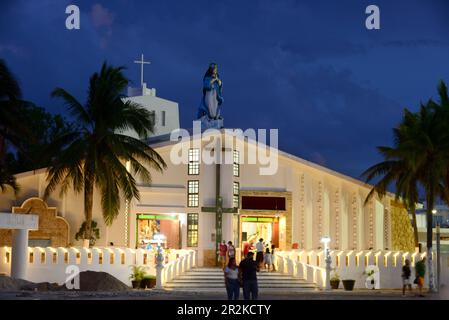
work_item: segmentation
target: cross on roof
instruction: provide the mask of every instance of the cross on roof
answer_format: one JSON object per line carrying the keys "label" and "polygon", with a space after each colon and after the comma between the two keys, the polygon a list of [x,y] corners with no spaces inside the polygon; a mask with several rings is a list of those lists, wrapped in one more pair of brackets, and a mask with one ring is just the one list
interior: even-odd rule
{"label": "cross on roof", "polygon": [[152,63],[148,61],[144,61],[144,56],[143,53],[141,56],[141,60],[138,60],[134,61],[134,63],[139,64],[141,64],[141,86],[143,86],[144,80],[144,64],[148,64]]}

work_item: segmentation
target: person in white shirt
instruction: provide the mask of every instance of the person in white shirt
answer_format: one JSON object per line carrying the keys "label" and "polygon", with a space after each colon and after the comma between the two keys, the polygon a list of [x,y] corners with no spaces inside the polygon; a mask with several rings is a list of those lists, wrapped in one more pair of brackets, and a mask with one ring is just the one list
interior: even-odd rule
{"label": "person in white shirt", "polygon": [[258,243],[256,245],[257,254],[256,255],[256,262],[258,266],[258,270],[260,270],[260,268],[263,264],[264,260],[264,247],[263,238],[260,238]]}

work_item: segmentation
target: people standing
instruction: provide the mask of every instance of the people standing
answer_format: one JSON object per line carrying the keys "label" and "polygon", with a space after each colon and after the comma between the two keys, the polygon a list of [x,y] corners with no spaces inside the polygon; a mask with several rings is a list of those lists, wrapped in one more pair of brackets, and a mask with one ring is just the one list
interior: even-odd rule
{"label": "people standing", "polygon": [[272,266],[272,255],[269,248],[267,247],[265,252],[264,259],[264,263],[267,269],[267,273],[268,271],[269,273]]}
{"label": "people standing", "polygon": [[225,268],[226,264],[226,257],[228,249],[228,248],[224,239],[221,244],[219,246],[219,261],[221,264],[222,268]]}
{"label": "people standing", "polygon": [[227,249],[228,255],[228,259],[235,258],[235,248],[232,242],[233,241],[228,241],[228,245]]}
{"label": "people standing", "polygon": [[263,265],[264,257],[264,249],[263,238],[260,238],[258,243],[256,245],[257,254],[256,255],[256,261],[258,269],[259,272],[261,266]]}
{"label": "people standing", "polygon": [[424,297],[423,293],[422,295],[422,291],[424,284],[426,268],[425,264],[426,260],[425,256],[424,258],[416,263],[415,268],[415,273],[416,277],[415,282],[417,284],[419,292],[419,296],[422,297]]}
{"label": "people standing", "polygon": [[243,283],[243,295],[245,300],[250,300],[250,297],[253,301],[258,299],[258,291],[257,272],[258,266],[254,258],[254,253],[250,251],[245,259],[242,260],[239,266],[240,277]]}
{"label": "people standing", "polygon": [[405,264],[402,269],[402,273],[403,291],[403,296],[405,296],[405,293],[406,287],[409,287],[410,293],[412,290],[412,286],[410,281],[411,271],[410,266],[410,262],[407,258],[405,261]]}
{"label": "people standing", "polygon": [[228,300],[238,300],[239,298],[240,287],[239,274],[239,270],[234,257],[230,258],[228,264],[224,269],[225,284],[228,298]]}

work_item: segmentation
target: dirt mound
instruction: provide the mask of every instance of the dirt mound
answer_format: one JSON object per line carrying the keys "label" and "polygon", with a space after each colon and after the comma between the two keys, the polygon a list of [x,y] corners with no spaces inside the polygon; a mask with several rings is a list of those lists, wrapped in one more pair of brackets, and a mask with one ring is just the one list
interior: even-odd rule
{"label": "dirt mound", "polygon": [[132,290],[128,286],[116,278],[109,274],[104,272],[86,271],[80,273],[80,291],[104,291],[119,292]]}
{"label": "dirt mound", "polygon": [[[122,292],[131,290],[128,286],[116,278],[109,274],[104,272],[84,271],[79,274],[80,278],[80,291],[114,292]],[[20,279],[14,279],[8,276],[0,275],[0,291],[8,292],[17,291],[37,291],[41,292],[46,291],[63,291],[68,290],[65,285],[59,285],[56,283],[42,282],[44,283],[35,283]]]}
{"label": "dirt mound", "polygon": [[19,279],[14,279],[8,276],[2,275],[0,277],[0,291],[18,291],[22,290],[22,287],[30,285],[34,284],[33,283],[25,280]]}

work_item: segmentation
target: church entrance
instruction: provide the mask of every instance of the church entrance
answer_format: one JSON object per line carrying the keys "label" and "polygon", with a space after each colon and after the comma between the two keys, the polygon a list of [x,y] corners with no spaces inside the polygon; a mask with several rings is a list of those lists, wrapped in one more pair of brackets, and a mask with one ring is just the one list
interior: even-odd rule
{"label": "church entrance", "polygon": [[158,238],[162,237],[161,245],[165,248],[176,249],[180,249],[180,223],[177,215],[149,214],[137,214],[136,243],[136,247],[146,249],[155,248],[158,242]]}
{"label": "church entrance", "polygon": [[251,249],[254,249],[256,244],[260,238],[264,238],[264,243],[270,246],[274,244],[277,249],[279,246],[279,217],[275,216],[265,215],[258,216],[254,215],[242,215],[240,218],[240,223],[242,250],[249,245]]}

